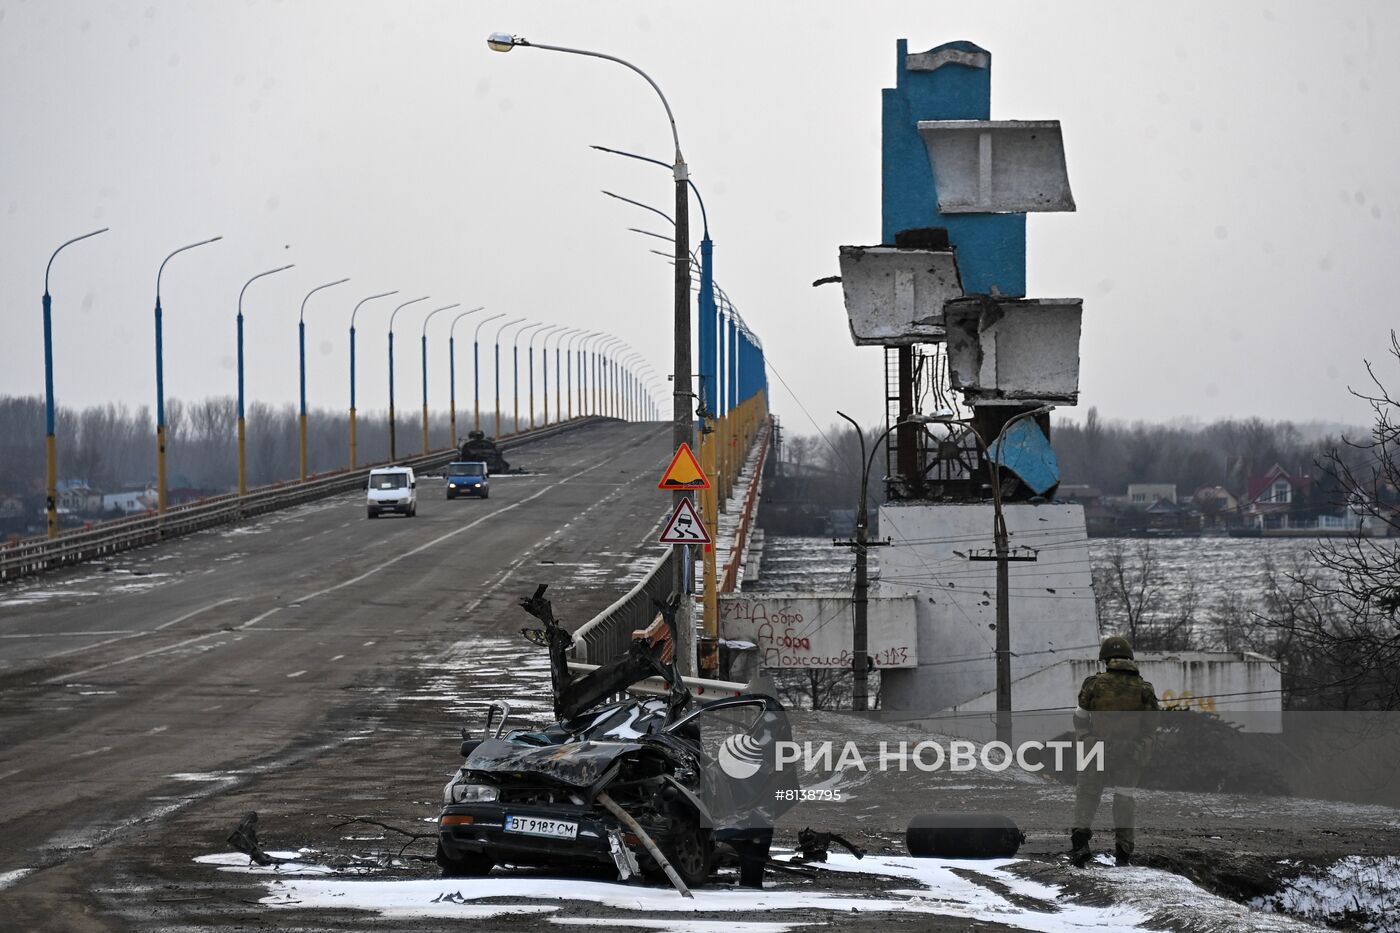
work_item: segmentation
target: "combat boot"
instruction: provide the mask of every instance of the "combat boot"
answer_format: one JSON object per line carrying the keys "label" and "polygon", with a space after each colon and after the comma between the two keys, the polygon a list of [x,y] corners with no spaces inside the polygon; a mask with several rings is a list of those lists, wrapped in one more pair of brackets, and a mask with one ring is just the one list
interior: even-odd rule
{"label": "combat boot", "polygon": [[1089,847],[1089,842],[1093,833],[1087,829],[1073,829],[1071,836],[1071,850],[1069,854],[1071,863],[1077,868],[1085,868],[1092,857],[1092,853]]}

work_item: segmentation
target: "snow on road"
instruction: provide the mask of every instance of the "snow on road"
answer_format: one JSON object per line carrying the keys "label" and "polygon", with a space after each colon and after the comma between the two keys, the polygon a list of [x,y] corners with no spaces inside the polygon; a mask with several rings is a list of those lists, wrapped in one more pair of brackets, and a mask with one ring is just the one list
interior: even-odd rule
{"label": "snow on road", "polygon": [[[870,876],[872,891],[823,891],[821,879],[780,879],[759,891],[716,885],[695,889],[693,899],[685,899],[669,888],[571,878],[549,878],[498,872],[481,879],[396,880],[338,875],[323,866],[304,861],[272,868],[253,867],[242,856],[210,855],[197,860],[227,870],[268,875],[268,894],[259,902],[271,909],[342,909],[374,912],[388,918],[478,918],[524,913],[561,913],[553,922],[570,925],[586,921],[566,916],[569,903],[586,903],[626,912],[625,919],[587,918],[588,925],[624,924],[630,927],[697,933],[780,933],[813,921],[811,913],[849,914],[916,913],[949,918],[988,921],[1039,933],[1081,933],[1085,931],[1253,931],[1257,933],[1296,933],[1321,929],[1307,923],[1260,911],[1211,895],[1180,876],[1145,868],[1122,869],[1095,867],[1074,876],[1106,895],[1086,904],[1072,899],[1062,887],[1021,876],[1015,870],[1021,859],[951,860],[833,854],[826,869]],[[680,914],[733,915],[736,920],[686,919]]]}

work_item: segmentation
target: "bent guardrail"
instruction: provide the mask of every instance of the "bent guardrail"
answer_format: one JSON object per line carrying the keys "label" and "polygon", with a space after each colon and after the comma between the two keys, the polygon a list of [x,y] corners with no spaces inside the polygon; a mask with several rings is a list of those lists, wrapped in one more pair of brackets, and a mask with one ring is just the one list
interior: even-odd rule
{"label": "bent guardrail", "polygon": [[657,612],[656,606],[670,597],[672,586],[674,562],[674,550],[668,549],[641,581],[636,584],[630,591],[583,625],[575,632],[571,656],[573,660],[593,664],[602,664],[618,657],[626,652],[633,631],[644,628],[651,623]]}
{"label": "bent guardrail", "polygon": [[[309,479],[256,488],[241,497],[234,493],[168,509],[164,515],[152,514],[100,523],[90,529],[66,533],[56,538],[31,538],[0,546],[0,582],[7,582],[58,567],[88,561],[149,544],[323,498],[365,488],[369,472],[383,463]],[[603,419],[588,417],[501,438],[497,444],[503,449],[571,430]],[[429,470],[450,463],[458,454],[454,447],[426,455],[395,462],[419,470]]]}

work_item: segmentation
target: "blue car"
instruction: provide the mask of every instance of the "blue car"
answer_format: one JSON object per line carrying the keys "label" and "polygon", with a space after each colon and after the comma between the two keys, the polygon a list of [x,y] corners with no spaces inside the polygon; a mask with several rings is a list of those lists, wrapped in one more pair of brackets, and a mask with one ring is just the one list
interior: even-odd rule
{"label": "blue car", "polygon": [[449,463],[446,472],[447,485],[446,498],[450,500],[462,496],[474,496],[484,499],[489,497],[490,482],[487,464],[482,461],[461,461]]}

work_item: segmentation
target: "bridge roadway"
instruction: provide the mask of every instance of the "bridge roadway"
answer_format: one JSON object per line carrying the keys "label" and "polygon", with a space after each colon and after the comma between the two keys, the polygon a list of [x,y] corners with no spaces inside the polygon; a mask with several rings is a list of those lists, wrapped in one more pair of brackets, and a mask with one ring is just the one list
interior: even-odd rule
{"label": "bridge roadway", "polygon": [[[464,641],[512,633],[505,661],[537,653],[515,634],[528,620],[514,602],[546,581],[563,617],[576,626],[624,592],[658,553],[651,543],[669,499],[654,486],[670,452],[668,425],[603,423],[512,449],[510,460],[536,473],[495,478],[490,499],[446,501],[441,478],[420,479],[418,517],[366,520],[362,494],[340,496],[226,529],[210,531],[0,589],[0,914],[7,929],[126,929],[134,919],[116,920],[111,897],[130,866],[122,850],[164,849],[191,842],[168,828],[193,809],[219,813],[192,851],[217,852],[245,804],[218,801],[230,793],[268,806],[296,795],[296,781],[271,800],[258,794],[258,782],[295,771],[314,775],[318,758],[344,750],[346,738],[394,734],[394,701],[416,664]],[[405,748],[388,755],[401,772],[418,772],[413,794],[428,796],[451,764]],[[337,776],[341,790],[353,799],[373,798],[373,767]],[[439,741],[458,727],[438,705],[426,714]]]}

